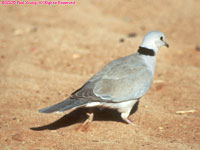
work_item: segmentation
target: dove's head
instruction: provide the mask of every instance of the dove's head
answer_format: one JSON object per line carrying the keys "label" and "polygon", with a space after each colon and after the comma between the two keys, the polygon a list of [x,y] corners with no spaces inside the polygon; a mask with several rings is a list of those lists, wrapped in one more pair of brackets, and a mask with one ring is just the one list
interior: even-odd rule
{"label": "dove's head", "polygon": [[168,43],[165,41],[165,37],[163,33],[159,31],[152,31],[150,32],[149,32],[145,35],[141,45],[139,46],[146,48],[154,50],[156,53],[158,49],[163,46],[169,47]]}

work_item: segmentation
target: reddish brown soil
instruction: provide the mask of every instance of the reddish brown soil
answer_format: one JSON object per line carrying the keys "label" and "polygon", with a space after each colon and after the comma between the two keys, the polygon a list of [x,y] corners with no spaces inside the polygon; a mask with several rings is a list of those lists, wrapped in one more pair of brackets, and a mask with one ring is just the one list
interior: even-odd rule
{"label": "reddish brown soil", "polygon": [[[92,149],[99,150],[109,149],[116,150],[200,150],[200,144],[200,0],[187,0],[177,1],[167,0],[163,1],[153,0],[128,1],[118,0],[101,1],[93,0],[78,1],[76,5],[62,6],[24,6],[6,6],[0,5],[0,150],[7,150],[87,150]],[[81,128],[81,124],[87,118],[85,109],[78,110],[68,115],[60,114],[39,114],[38,109],[51,105],[62,100],[78,88],[109,61],[132,53],[136,51],[145,33],[152,30],[160,30],[165,34],[167,42],[171,45],[169,49],[163,47],[158,53],[155,78],[150,90],[141,100],[137,111],[129,117],[138,125],[134,127],[122,122],[117,112],[108,110],[101,111],[96,110],[94,121],[85,128]],[[179,114],[175,112],[193,110],[194,112]],[[136,37],[127,37],[131,33],[136,33]]]}

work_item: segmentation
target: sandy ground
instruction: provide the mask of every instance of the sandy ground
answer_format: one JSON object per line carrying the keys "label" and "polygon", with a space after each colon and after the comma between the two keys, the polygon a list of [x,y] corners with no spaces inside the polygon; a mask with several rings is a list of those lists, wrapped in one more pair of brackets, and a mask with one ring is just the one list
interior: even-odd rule
{"label": "sandy ground", "polygon": [[[0,5],[0,150],[7,150],[87,150],[91,149],[102,150],[106,149],[123,150],[200,150],[200,145],[200,24],[200,0],[185,0],[179,1],[165,0],[143,0],[137,1],[129,0],[125,1],[119,0],[100,1],[96,0],[77,1],[75,5],[62,6],[32,5]],[[106,110],[102,111],[96,110],[94,121],[85,128],[80,128],[82,123],[87,117],[85,108],[78,110],[67,115],[63,114],[40,114],[38,110],[62,100],[68,96],[101,68],[111,60],[134,53],[137,49],[145,33],[152,30],[159,30],[165,33],[166,39],[170,45],[169,49],[162,47],[158,54],[154,81],[149,91],[141,100],[138,106],[138,110],[129,117],[138,125],[135,127],[125,124],[116,111]],[[181,114],[175,112],[194,110]],[[130,32],[133,36],[129,36]]]}

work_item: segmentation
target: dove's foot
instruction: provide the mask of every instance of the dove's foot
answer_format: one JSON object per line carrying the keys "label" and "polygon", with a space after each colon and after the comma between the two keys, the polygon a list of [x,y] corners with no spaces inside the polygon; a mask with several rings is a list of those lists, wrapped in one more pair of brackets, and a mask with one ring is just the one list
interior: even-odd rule
{"label": "dove's foot", "polygon": [[131,119],[126,118],[122,119],[127,123],[131,125],[135,126],[137,125],[130,120]]}
{"label": "dove's foot", "polygon": [[121,116],[123,120],[127,123],[131,125],[136,126],[136,124],[135,124],[128,118],[129,114],[130,113],[122,113]]}

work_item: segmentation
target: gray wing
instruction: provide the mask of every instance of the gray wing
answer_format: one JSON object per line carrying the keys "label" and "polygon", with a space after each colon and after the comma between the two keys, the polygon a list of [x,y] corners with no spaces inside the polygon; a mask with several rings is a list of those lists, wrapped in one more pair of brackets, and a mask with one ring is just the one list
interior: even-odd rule
{"label": "gray wing", "polygon": [[101,97],[102,99],[106,99],[110,100],[114,102],[121,102],[123,101],[137,99],[144,95],[146,93],[150,86],[152,81],[152,75],[149,71],[145,70],[140,70],[140,71],[133,75],[128,76],[117,79],[108,79],[110,78],[103,79],[96,83],[96,84],[93,91],[94,91],[94,93],[97,97]]}
{"label": "gray wing", "polygon": [[150,72],[144,64],[138,60],[137,61],[138,58],[134,56],[132,60],[130,57],[132,56],[129,56],[112,62],[106,66],[99,72],[94,76],[85,84],[79,89],[73,93],[72,92],[71,98],[80,99],[86,99],[89,101],[95,101],[116,102],[120,102],[139,98],[145,94],[149,88],[151,84],[152,78],[152,72]]}

